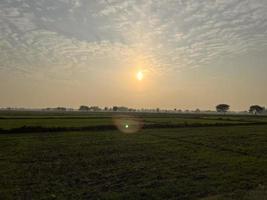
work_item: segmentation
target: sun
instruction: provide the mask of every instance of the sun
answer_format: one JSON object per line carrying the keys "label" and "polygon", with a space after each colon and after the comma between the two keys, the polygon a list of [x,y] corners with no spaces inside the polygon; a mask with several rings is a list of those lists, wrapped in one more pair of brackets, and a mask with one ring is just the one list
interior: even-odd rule
{"label": "sun", "polygon": [[136,75],[137,80],[142,81],[144,76],[142,71],[138,71]]}

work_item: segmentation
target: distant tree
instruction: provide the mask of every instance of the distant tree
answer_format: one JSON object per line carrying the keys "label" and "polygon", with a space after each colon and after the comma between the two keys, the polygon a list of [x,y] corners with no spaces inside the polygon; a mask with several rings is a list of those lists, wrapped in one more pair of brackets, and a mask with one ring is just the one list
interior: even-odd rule
{"label": "distant tree", "polygon": [[68,110],[64,107],[58,107],[56,108],[55,109],[55,110],[60,111],[64,111]]}
{"label": "distant tree", "polygon": [[252,105],[251,107],[250,105],[249,112],[256,115],[257,114],[261,113],[265,111],[265,108],[258,105]]}
{"label": "distant tree", "polygon": [[84,105],[81,105],[79,109],[79,111],[89,111],[89,107]]}
{"label": "distant tree", "polygon": [[97,106],[92,106],[88,108],[90,109],[89,110],[94,112],[101,111],[101,108]]}
{"label": "distant tree", "polygon": [[118,111],[118,106],[113,106],[113,111],[116,111],[114,112]]}
{"label": "distant tree", "polygon": [[197,113],[201,112],[199,111],[201,110],[197,108],[195,111]]}
{"label": "distant tree", "polygon": [[160,112],[160,109],[158,108],[156,108],[156,112]]}
{"label": "distant tree", "polygon": [[107,107],[105,107],[104,110],[107,111],[110,109]]}
{"label": "distant tree", "polygon": [[220,104],[216,106],[216,111],[220,113],[226,113],[230,108],[230,106],[226,104]]}

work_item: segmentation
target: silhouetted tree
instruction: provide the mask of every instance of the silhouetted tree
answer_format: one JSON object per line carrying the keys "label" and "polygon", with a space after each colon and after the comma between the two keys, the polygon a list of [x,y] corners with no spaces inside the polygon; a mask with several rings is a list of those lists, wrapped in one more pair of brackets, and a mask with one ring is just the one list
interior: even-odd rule
{"label": "silhouetted tree", "polygon": [[89,110],[94,112],[101,111],[101,108],[97,106],[92,106],[88,108],[90,109]]}
{"label": "silhouetted tree", "polygon": [[226,104],[220,104],[216,106],[216,111],[220,113],[226,113],[230,108],[230,106]]}
{"label": "silhouetted tree", "polygon": [[118,111],[118,106],[113,106],[113,111]]}
{"label": "silhouetted tree", "polygon": [[264,112],[265,108],[258,105],[252,105],[251,107],[250,105],[249,112],[256,115],[257,114]]}
{"label": "silhouetted tree", "polygon": [[56,107],[55,110],[60,111],[65,111],[68,110],[64,107]]}
{"label": "silhouetted tree", "polygon": [[89,111],[89,107],[84,105],[81,105],[79,109],[79,111]]}

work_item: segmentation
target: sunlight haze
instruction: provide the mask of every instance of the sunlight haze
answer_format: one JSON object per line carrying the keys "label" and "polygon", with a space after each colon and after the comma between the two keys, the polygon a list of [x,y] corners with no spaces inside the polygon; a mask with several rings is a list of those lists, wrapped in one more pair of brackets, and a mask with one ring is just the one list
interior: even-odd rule
{"label": "sunlight haze", "polygon": [[108,106],[121,105],[135,108],[206,109],[213,109],[217,103],[229,103],[233,110],[247,110],[250,105],[254,104],[267,105],[267,95],[266,91],[267,79],[267,0],[226,0],[206,1],[160,0],[63,0],[59,1],[3,0],[0,3],[0,90],[1,94],[0,107],[26,107],[35,108],[61,106],[78,108],[81,104],[89,105]]}

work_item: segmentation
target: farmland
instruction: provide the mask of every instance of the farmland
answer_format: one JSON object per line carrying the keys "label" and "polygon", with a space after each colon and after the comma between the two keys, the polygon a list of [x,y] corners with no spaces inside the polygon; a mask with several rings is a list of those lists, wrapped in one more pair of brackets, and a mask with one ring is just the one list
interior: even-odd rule
{"label": "farmland", "polygon": [[[0,199],[200,199],[204,200],[225,199],[263,199],[267,197],[267,117],[263,116],[239,115],[147,113],[133,113],[129,114],[117,113],[90,113],[68,112],[64,113],[40,112],[2,112],[0,114]],[[121,123],[124,123],[123,118],[138,120],[143,125],[137,132],[128,134],[117,130],[114,124],[115,115],[120,115]]]}

